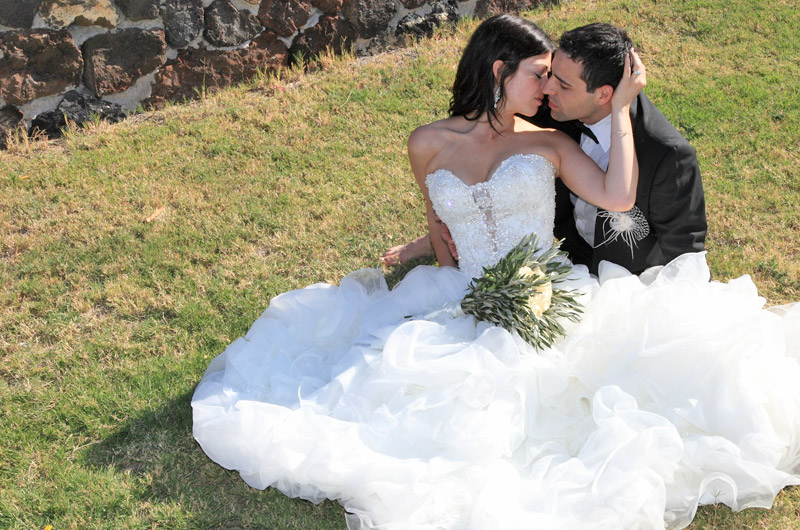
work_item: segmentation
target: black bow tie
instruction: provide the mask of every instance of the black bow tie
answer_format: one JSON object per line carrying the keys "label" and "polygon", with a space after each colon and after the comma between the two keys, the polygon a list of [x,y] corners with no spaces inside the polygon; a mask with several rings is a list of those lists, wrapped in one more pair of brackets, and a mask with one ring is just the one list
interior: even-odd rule
{"label": "black bow tie", "polygon": [[581,122],[577,120],[577,128],[585,135],[593,141],[599,145],[599,141],[591,130],[591,129]]}

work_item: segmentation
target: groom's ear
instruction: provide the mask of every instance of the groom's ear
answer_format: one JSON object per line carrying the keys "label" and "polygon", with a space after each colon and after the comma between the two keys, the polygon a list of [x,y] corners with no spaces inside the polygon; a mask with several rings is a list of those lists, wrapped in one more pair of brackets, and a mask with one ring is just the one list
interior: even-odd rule
{"label": "groom's ear", "polygon": [[614,89],[609,85],[603,85],[595,89],[593,95],[595,99],[595,103],[602,106],[610,102],[611,98],[613,95]]}

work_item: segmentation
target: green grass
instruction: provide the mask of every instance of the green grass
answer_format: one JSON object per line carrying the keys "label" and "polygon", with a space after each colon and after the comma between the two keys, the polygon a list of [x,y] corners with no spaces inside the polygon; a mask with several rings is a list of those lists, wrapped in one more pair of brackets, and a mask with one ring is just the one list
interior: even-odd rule
{"label": "green grass", "polygon": [[[457,57],[474,23],[396,53],[362,60],[326,57],[314,73],[286,72],[280,79],[268,76],[188,104],[139,115],[115,127],[99,124],[54,143],[15,142],[0,161],[0,528],[199,528],[344,529],[342,511],[335,503],[312,504],[248,488],[236,475],[210,462],[191,438],[190,397],[208,362],[245,331],[276,293],[320,281],[334,282],[356,267],[376,266],[382,249],[424,232],[423,206],[406,161],[404,140],[416,126],[444,116]],[[722,280],[750,273],[771,305],[800,299],[800,104],[796,88],[800,73],[800,12],[793,2],[596,0],[530,13],[551,34],[591,21],[608,21],[628,28],[648,66],[648,94],[697,148],[706,189],[710,229],[709,258],[714,276]],[[703,507],[691,528],[797,528],[800,524],[800,493],[797,488],[782,492],[773,510],[748,510],[734,515],[724,506]]]}

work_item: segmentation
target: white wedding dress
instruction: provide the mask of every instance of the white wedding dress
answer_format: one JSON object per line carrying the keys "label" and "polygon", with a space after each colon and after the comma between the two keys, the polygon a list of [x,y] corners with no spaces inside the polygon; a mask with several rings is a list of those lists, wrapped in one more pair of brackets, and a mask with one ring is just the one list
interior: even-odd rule
{"label": "white wedding dress", "polygon": [[451,229],[463,270],[420,266],[389,292],[380,270],[364,269],[346,276],[338,286],[318,284],[277,296],[248,332],[212,362],[193,396],[194,435],[208,456],[256,488],[276,487],[289,496],[311,500],[336,499],[344,506],[350,529],[632,529],[679,528],[689,525],[699,504],[724,503],[736,510],[752,506],[769,507],[780,488],[800,483],[800,304],[767,311],[748,276],[726,283],[710,282],[704,254],[686,255],[639,278],[605,263],[597,280],[578,266],[568,287],[582,291],[585,315],[554,348],[539,352],[501,328],[437,308],[460,301],[472,276],[496,261],[525,235],[535,231],[542,242],[553,241],[554,167],[539,155],[516,155],[503,162],[488,182],[469,187],[446,169],[431,174],[426,181],[435,210]]}

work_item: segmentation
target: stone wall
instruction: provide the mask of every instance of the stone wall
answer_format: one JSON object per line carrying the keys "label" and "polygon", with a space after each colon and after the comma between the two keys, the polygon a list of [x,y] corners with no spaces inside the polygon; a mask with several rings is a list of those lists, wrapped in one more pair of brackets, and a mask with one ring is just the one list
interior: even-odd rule
{"label": "stone wall", "polygon": [[310,57],[330,47],[337,52],[352,47],[360,54],[370,54],[401,42],[407,36],[431,35],[437,26],[453,23],[462,15],[484,16],[502,12],[517,12],[551,0],[0,0],[0,145],[9,130],[17,127],[36,128],[54,137],[64,125],[64,115],[78,124],[93,115],[115,122],[139,106],[149,107],[196,96],[201,89],[216,89],[286,65],[298,57]]}

